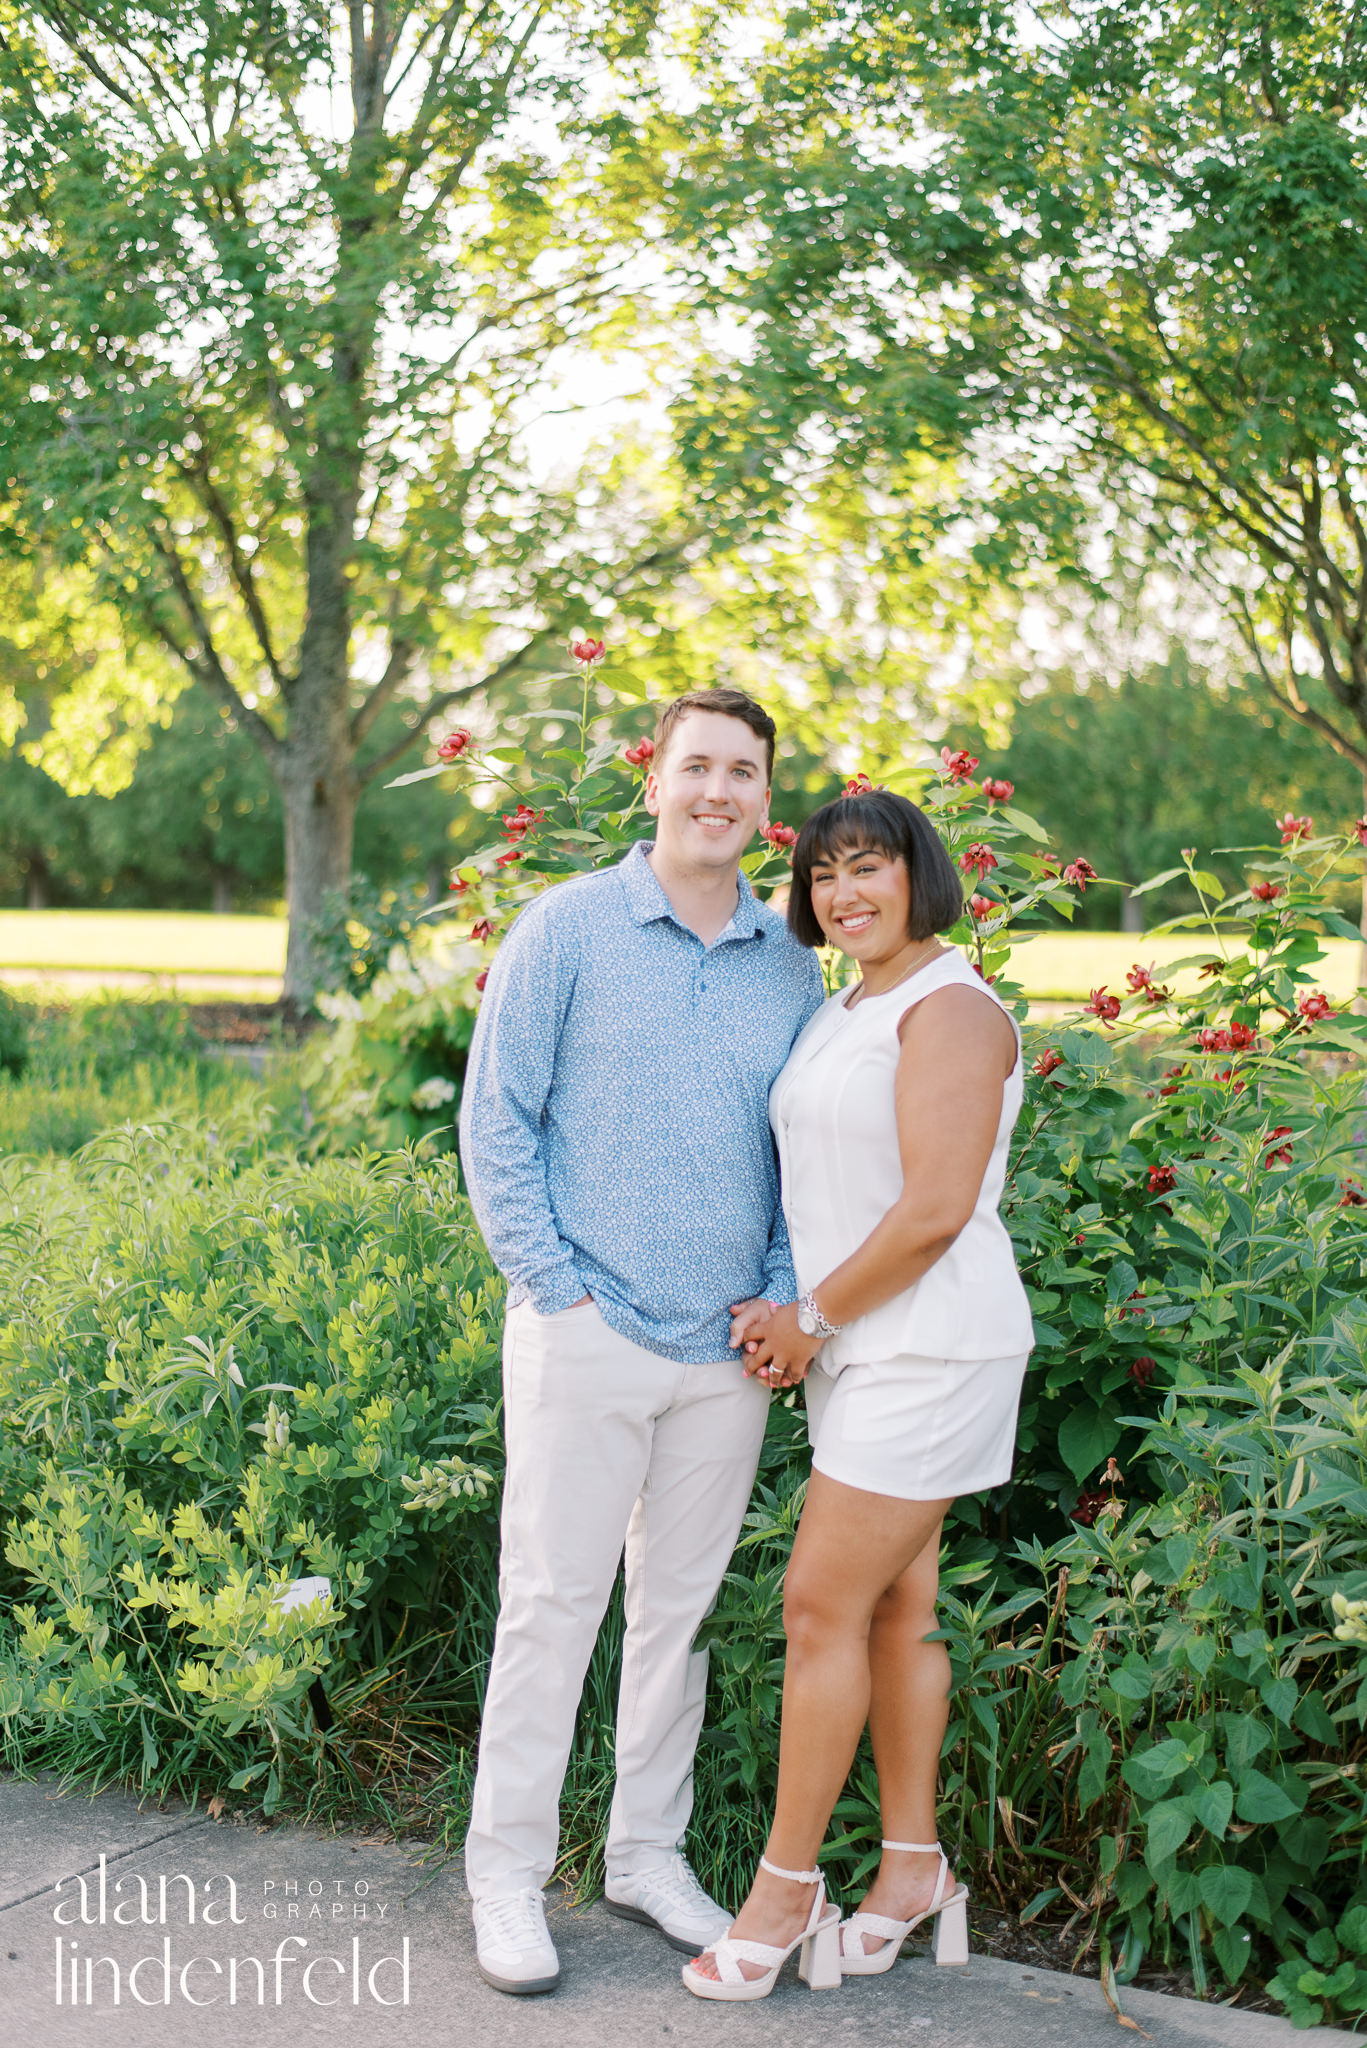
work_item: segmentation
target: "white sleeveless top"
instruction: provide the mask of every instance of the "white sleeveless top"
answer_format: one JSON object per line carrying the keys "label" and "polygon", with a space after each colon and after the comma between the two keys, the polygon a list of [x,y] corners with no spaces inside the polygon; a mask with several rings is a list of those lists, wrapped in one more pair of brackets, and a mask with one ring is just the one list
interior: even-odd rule
{"label": "white sleeveless top", "polygon": [[1033,1344],[1032,1322],[1009,1235],[999,1215],[1010,1139],[1024,1097],[1020,1035],[1011,1012],[954,949],[879,996],[864,996],[852,1010],[845,1007],[843,991],[829,999],[800,1034],[770,1093],[770,1116],[780,1159],[783,1200],[800,1294],[814,1288],[860,1246],[899,1198],[903,1185],[893,1089],[901,1047],[897,1029],[909,1009],[938,989],[959,983],[984,994],[1008,1016],[1016,1035],[1017,1059],[1006,1081],[998,1129],[974,1212],[954,1243],[911,1287],[847,1326],[824,1345],[818,1358],[827,1371],[909,1355],[966,1361],[1020,1356]]}

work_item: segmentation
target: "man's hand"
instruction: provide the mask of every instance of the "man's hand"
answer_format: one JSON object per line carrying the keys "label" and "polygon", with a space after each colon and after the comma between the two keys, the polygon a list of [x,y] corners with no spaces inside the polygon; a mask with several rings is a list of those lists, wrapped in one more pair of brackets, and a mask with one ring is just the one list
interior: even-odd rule
{"label": "man's hand", "polygon": [[729,1341],[732,1348],[738,1350],[766,1324],[779,1305],[768,1298],[758,1297],[748,1299],[731,1307],[732,1320]]}
{"label": "man's hand", "polygon": [[[787,1388],[804,1378],[823,1340],[819,1337],[806,1337],[798,1326],[796,1301],[774,1308],[766,1302],[763,1307],[769,1312],[762,1318],[746,1318],[742,1340],[746,1356],[745,1375],[759,1377],[772,1388]],[[748,1302],[733,1311],[733,1334],[745,1310],[754,1308],[755,1304]]]}

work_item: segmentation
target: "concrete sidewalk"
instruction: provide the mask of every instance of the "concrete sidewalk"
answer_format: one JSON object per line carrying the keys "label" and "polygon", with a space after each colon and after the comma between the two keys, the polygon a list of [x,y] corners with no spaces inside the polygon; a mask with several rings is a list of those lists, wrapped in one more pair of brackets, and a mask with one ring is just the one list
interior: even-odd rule
{"label": "concrete sidewalk", "polygon": [[[592,1908],[556,1907],[551,1918],[564,1969],[558,1993],[524,2001],[496,1994],[478,1976],[459,1866],[425,1870],[414,1851],[293,1826],[258,1832],[183,1807],[142,1810],[129,1795],[64,1793],[55,1781],[0,1780],[0,2004],[9,2041],[36,2048],[128,2043],[128,2048],[289,2048],[295,2040],[376,2048],[639,2048],[642,2043],[743,2043],[745,2048],[911,2048],[1089,2048],[1142,2038],[1119,2025],[1093,1982],[977,1957],[961,1972],[909,1958],[883,1978],[847,1982],[838,1992],[810,1993],[790,1970],[769,2000],[727,2009],[691,1999],[679,1983],[680,1960],[656,1935]],[[1286,2021],[1125,1989],[1121,2005],[1158,2048],[1293,2048],[1291,2044],[1352,2037],[1329,2028],[1297,2032]]]}

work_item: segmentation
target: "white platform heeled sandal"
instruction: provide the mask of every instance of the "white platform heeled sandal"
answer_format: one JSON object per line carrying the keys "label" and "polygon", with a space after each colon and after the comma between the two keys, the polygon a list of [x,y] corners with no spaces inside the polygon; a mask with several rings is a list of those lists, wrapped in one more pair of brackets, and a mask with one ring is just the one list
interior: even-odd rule
{"label": "white platform heeled sandal", "polygon": [[[899,1955],[903,1941],[921,1922],[934,1915],[933,1956],[937,1966],[963,1966],[969,1961],[968,1930],[966,1908],[969,1892],[962,1884],[949,1889],[949,1863],[938,1841],[928,1844],[885,1841],[880,1846],[885,1850],[940,1854],[940,1867],[930,1905],[904,1922],[859,1910],[840,1926],[841,1969],[845,1975],[874,1975],[890,1970]],[[864,1934],[880,1939],[883,1945],[868,1953],[863,1949]]]}
{"label": "white platform heeled sandal", "polygon": [[[715,1959],[718,1975],[715,1980],[701,1975],[690,1963],[681,1972],[684,1985],[698,1997],[729,2002],[750,2001],[768,1996],[789,1956],[800,1946],[799,1977],[813,1990],[839,1988],[842,1980],[839,1909],[826,1901],[824,1881],[819,1870],[800,1872],[780,1868],[761,1856],[760,1866],[771,1874],[790,1881],[818,1886],[805,1929],[784,1948],[726,1936],[701,1952]],[[742,1961],[763,1966],[764,1975],[747,1978],[740,1967]]]}

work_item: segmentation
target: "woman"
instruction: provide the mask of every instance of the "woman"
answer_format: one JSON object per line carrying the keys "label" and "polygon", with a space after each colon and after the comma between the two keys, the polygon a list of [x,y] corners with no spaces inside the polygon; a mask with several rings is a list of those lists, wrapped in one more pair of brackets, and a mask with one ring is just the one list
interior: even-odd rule
{"label": "woman", "polygon": [[[785,1584],[786,1667],[776,1814],[758,1876],[730,1933],[683,1970],[685,1985],[699,1996],[733,2001],[767,1996],[787,1955],[800,1945],[802,1975],[816,1989],[892,1967],[906,1933],[933,1914],[939,1963],[967,1961],[966,1889],[957,1885],[935,1838],[936,1777],[948,1712],[949,1658],[933,1641],[941,1521],[955,1497],[1002,1484],[1010,1476],[1018,1401],[1033,1331],[1010,1240],[998,1213],[1011,1133],[1022,1099],[1020,1036],[1010,1012],[940,934],[962,915],[962,884],[936,833],[913,803],[877,791],[829,804],[806,823],[795,848],[788,923],[806,945],[835,944],[860,968],[856,987],[832,997],[801,1034],[770,1096],[800,1299],[775,1309],[743,1305],[731,1333],[747,1354],[746,1371],[781,1389],[805,1377],[814,1469]],[[879,1871],[858,1912],[842,1926],[814,1865],[866,1721],[875,1755],[885,1840]]]}

